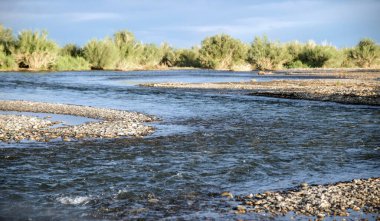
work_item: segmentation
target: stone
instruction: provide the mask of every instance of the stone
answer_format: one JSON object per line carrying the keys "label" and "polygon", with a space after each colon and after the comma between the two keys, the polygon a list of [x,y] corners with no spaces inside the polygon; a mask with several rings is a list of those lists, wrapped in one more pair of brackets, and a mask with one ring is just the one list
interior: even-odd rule
{"label": "stone", "polygon": [[233,198],[234,197],[232,193],[228,192],[223,192],[222,191],[221,196],[229,198]]}

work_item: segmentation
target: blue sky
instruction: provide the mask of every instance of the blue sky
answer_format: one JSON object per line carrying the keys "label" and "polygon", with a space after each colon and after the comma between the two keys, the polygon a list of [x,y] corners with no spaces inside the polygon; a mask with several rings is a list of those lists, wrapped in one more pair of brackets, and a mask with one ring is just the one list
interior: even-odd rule
{"label": "blue sky", "polygon": [[298,40],[303,42],[311,39],[320,43],[325,41],[341,47],[354,45],[363,37],[369,37],[380,43],[380,0],[276,0],[259,1],[251,0],[80,0],[67,1],[49,0],[0,0],[0,22],[5,26],[13,29],[16,33],[24,29],[41,30],[47,30],[50,37],[62,45],[66,43],[74,43],[82,45],[92,38],[101,39],[119,30],[127,29],[135,34],[137,39],[145,43],[156,43],[167,42],[176,47],[188,47],[199,44],[205,37],[220,33],[229,34],[246,42],[251,42],[255,35],[266,35],[273,40],[287,41]]}

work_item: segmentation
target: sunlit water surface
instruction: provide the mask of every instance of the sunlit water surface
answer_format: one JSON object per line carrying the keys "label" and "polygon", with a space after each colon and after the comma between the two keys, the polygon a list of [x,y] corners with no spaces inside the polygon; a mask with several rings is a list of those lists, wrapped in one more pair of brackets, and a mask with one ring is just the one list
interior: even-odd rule
{"label": "sunlit water surface", "polygon": [[[255,73],[196,71],[111,72],[9,73],[0,73],[0,99],[7,100],[11,99],[76,104],[136,111],[158,116],[162,121],[151,124],[156,127],[156,132],[144,139],[93,140],[70,142],[37,143],[33,142],[0,144],[0,219],[62,220],[151,218],[184,219],[227,219],[242,218],[271,220],[271,216],[260,214],[236,215],[230,212],[232,203],[216,194],[226,190],[238,195],[290,188],[302,182],[322,184],[380,175],[380,108],[376,107],[250,96],[244,91],[194,90],[145,88],[136,85],[147,82],[209,82],[258,80],[263,81],[296,77],[286,76],[259,76]],[[288,217],[276,217],[276,219],[288,219]]]}

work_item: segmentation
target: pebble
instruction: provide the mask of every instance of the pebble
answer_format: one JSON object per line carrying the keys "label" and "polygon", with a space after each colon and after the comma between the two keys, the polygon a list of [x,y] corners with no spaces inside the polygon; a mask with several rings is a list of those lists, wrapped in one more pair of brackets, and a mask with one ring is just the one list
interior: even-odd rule
{"label": "pebble", "polygon": [[152,198],[147,200],[149,201],[147,202],[152,203],[157,203],[160,201],[158,199]]}
{"label": "pebble", "polygon": [[222,191],[221,196],[229,198],[233,198],[234,197],[232,193],[228,192],[223,192]]}
{"label": "pebble", "polygon": [[239,205],[236,207],[237,213],[243,214],[247,212],[247,211],[246,207]]}

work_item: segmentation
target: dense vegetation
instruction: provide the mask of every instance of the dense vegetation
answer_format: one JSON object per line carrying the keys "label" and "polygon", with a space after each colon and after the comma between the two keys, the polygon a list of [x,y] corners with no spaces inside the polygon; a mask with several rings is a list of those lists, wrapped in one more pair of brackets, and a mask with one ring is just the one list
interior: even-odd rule
{"label": "dense vegetation", "polygon": [[266,36],[260,37],[255,37],[251,44],[244,43],[225,34],[212,36],[203,40],[200,47],[193,47],[189,49],[175,49],[165,42],[159,46],[152,44],[144,44],[137,41],[133,33],[126,31],[119,31],[112,36],[101,40],[97,39],[91,40],[82,47],[72,44],[60,47],[53,41],[48,38],[46,32],[23,31],[14,37],[12,30],[0,26],[0,70],[16,70],[20,69],[31,70],[85,70],[94,69],[101,70],[105,69],[114,70],[159,69],[170,67],[184,67],[205,68],[223,70],[272,70],[288,68],[328,68],[351,67],[374,68],[380,67],[380,46],[370,39],[366,38],[361,40],[355,47],[339,49],[331,45],[319,45],[312,41],[305,43],[296,42],[282,43],[269,40]]}

